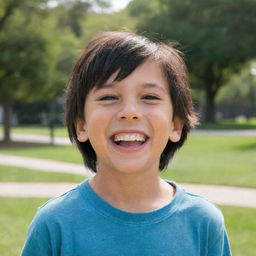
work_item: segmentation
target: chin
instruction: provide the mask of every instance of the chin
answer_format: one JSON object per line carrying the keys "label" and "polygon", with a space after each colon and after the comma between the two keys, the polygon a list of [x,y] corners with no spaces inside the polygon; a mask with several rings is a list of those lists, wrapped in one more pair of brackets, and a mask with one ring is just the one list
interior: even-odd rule
{"label": "chin", "polygon": [[150,169],[149,167],[145,167],[148,165],[140,163],[138,164],[139,163],[134,163],[128,162],[130,163],[124,163],[124,162],[122,163],[117,165],[116,164],[114,169],[120,173],[130,174],[141,173],[149,171]]}

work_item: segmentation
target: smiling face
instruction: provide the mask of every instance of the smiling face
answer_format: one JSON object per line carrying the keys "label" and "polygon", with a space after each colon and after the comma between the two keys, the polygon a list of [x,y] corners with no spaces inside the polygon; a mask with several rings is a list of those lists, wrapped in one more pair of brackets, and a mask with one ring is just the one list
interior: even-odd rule
{"label": "smiling face", "polygon": [[129,173],[148,171],[158,172],[160,157],[169,139],[176,143],[180,139],[182,128],[182,124],[179,119],[173,118],[173,113],[171,100],[168,85],[160,67],[156,61],[147,60],[122,81],[113,82],[116,75],[115,73],[108,79],[107,83],[100,88],[95,88],[90,91],[86,98],[84,116],[86,121],[78,120],[76,126],[77,140],[84,143],[88,138],[97,156],[97,168],[99,172],[104,171],[113,171]]}

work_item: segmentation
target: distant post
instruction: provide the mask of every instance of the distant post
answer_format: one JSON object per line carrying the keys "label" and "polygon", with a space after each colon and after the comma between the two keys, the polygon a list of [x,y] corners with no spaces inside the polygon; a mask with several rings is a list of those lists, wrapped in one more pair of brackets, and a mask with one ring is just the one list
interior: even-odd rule
{"label": "distant post", "polygon": [[251,99],[252,103],[251,101],[252,113],[252,117],[256,117],[256,90],[254,84],[254,76],[256,76],[256,69],[255,67],[251,67],[250,71],[251,79]]}
{"label": "distant post", "polygon": [[55,103],[53,99],[50,103],[50,127],[49,125],[50,129],[50,144],[53,145],[54,145],[54,136],[55,120]]}

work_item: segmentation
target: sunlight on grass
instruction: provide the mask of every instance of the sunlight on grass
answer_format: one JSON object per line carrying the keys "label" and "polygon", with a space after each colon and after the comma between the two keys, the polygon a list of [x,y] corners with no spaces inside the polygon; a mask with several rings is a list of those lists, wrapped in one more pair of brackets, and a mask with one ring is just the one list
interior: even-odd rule
{"label": "sunlight on grass", "polygon": [[255,236],[256,238],[256,209],[254,208],[231,207],[225,206],[221,206],[221,208],[225,217],[225,221],[229,236],[232,250],[233,251],[233,255],[238,256],[255,256],[256,241]]}
{"label": "sunlight on grass", "polygon": [[84,176],[72,174],[53,172],[49,172],[34,170],[28,169],[9,166],[4,166],[0,165],[0,182],[72,182],[79,183],[87,177],[85,176]]}
{"label": "sunlight on grass", "polygon": [[5,146],[5,145],[0,146],[0,154],[8,154],[13,155],[30,157],[47,159],[67,162],[78,163],[82,164],[83,163],[81,154],[79,153],[78,149],[74,146],[54,146],[42,144],[26,143],[13,143],[13,144]]}
{"label": "sunlight on grass", "polygon": [[169,166],[168,170],[163,172],[161,176],[167,179],[172,179],[181,182],[203,183],[210,184],[228,185],[241,186],[256,187],[255,179],[256,181],[256,140],[254,137],[230,136],[208,136],[192,135],[182,149],[177,154]]}

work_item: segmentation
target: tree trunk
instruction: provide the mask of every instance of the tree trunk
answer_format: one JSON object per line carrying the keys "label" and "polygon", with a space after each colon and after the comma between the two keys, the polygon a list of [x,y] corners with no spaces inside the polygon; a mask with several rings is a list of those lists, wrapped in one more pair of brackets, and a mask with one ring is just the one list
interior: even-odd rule
{"label": "tree trunk", "polygon": [[49,124],[51,125],[49,125],[50,131],[50,144],[53,145],[56,143],[54,141],[55,137],[54,133],[55,123],[55,103],[56,102],[52,101],[50,103],[50,120]]}
{"label": "tree trunk", "polygon": [[205,118],[205,122],[208,123],[214,123],[216,122],[215,113],[216,109],[215,100],[215,94],[213,93],[211,93],[207,91],[206,94],[206,105]]}
{"label": "tree trunk", "polygon": [[11,102],[7,102],[9,101],[5,102],[4,102],[2,106],[3,106],[3,121],[4,135],[3,140],[5,143],[9,143],[11,140],[10,136],[11,120]]}
{"label": "tree trunk", "polygon": [[219,87],[217,81],[216,75],[213,70],[213,66],[210,62],[207,66],[206,64],[206,74],[204,82],[205,83],[206,101],[206,107],[204,115],[204,121],[207,123],[214,123],[216,122],[215,113],[216,108],[215,103],[215,98],[217,91]]}

